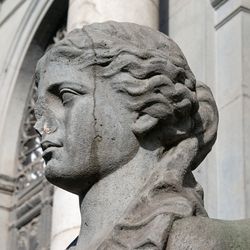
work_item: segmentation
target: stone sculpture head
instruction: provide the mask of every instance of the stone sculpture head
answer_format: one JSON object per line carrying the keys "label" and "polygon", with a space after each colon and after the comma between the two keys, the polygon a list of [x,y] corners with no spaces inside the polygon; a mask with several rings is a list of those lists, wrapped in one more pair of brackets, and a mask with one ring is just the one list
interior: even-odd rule
{"label": "stone sculpture head", "polygon": [[47,166],[45,174],[49,181],[56,185],[74,193],[79,194],[89,189],[95,182],[119,168],[131,160],[137,153],[140,147],[144,147],[150,150],[159,150],[159,160],[168,152],[182,143],[182,151],[184,155],[192,152],[192,156],[183,168],[183,173],[194,170],[211,149],[216,137],[218,115],[215,104],[209,89],[201,83],[197,83],[181,50],[171,39],[159,32],[139,25],[124,23],[107,22],[102,24],[93,24],[71,32],[61,41],[48,50],[37,66],[36,79],[38,86],[38,97],[36,111],[37,122],[36,128],[43,137],[44,156]]}

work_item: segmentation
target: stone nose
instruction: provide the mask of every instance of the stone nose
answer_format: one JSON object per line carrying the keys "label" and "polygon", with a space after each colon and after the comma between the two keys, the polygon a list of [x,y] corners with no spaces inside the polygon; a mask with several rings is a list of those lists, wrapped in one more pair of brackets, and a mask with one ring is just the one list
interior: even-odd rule
{"label": "stone nose", "polygon": [[47,119],[43,118],[38,120],[37,121],[34,126],[34,128],[39,135],[42,136],[46,134],[50,134],[55,132],[56,131],[58,126],[57,127],[57,122],[54,118],[50,117],[45,118]]}

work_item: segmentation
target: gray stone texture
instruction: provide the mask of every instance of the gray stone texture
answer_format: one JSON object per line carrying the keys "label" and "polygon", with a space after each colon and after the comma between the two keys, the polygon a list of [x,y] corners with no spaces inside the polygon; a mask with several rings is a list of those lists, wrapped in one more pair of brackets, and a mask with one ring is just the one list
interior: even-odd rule
{"label": "gray stone texture", "polygon": [[[249,118],[247,93],[249,66],[249,26],[247,21],[249,14],[249,0],[243,0],[214,1],[206,0],[169,0],[169,17],[168,21],[169,29],[169,35],[178,43],[185,55],[196,77],[206,83],[211,89],[218,103],[227,96],[228,92],[218,95],[216,86],[229,84],[221,81],[221,76],[227,72],[238,71],[236,80],[242,91],[238,91],[238,98],[243,100],[234,105],[230,105],[223,110],[219,105],[220,119],[218,144],[195,172],[195,176],[202,185],[205,192],[205,207],[211,217],[228,219],[249,217],[249,173],[248,132]],[[13,181],[15,176],[16,168],[16,154],[19,137],[18,132],[21,124],[22,116],[30,86],[31,78],[27,77],[25,72],[33,74],[28,66],[36,64],[31,53],[30,63],[25,59],[29,53],[30,47],[34,47],[32,40],[34,35],[53,1],[17,0],[19,1],[0,1],[0,37],[1,49],[0,67],[1,89],[0,108],[1,112],[0,129],[1,146],[0,155],[0,172],[4,177],[0,181],[1,185],[0,196],[1,232],[0,236],[2,249],[7,249],[8,236],[12,237],[9,233],[9,213],[12,208],[12,192],[6,192],[5,187],[6,182],[5,176]],[[68,209],[72,215],[79,205],[73,196],[57,188],[54,196],[53,223],[55,229],[52,234],[52,249],[62,249],[69,238],[74,238],[78,227],[77,218],[70,217]],[[110,19],[100,8],[105,6],[99,4],[99,14],[103,17],[82,15],[81,19],[77,19],[83,12],[81,8],[70,8],[71,14],[68,18],[86,21],[85,16],[89,23],[96,21],[96,18]],[[223,57],[227,55],[225,48],[231,43],[234,52],[229,60],[237,59],[240,65],[232,64],[228,70],[228,64],[218,64],[218,58],[223,61]],[[232,131],[237,137],[235,151],[232,152],[231,147],[224,144]],[[157,9],[147,8],[147,11],[151,11],[155,19],[150,18],[152,27],[157,27]],[[136,20],[130,20],[134,22],[143,20],[137,16],[145,16],[145,10],[142,5],[137,14]],[[113,14],[119,13],[118,9],[124,9],[119,6],[112,5],[109,0],[108,5],[111,9],[116,8]],[[138,1],[131,1],[131,8],[125,11],[128,17]],[[227,25],[235,28],[227,31],[232,33],[229,37],[223,33]],[[229,165],[221,166],[223,159],[228,159]],[[218,8],[213,9],[210,2],[215,2]],[[235,40],[240,40],[240,46],[235,46]],[[235,21],[240,16],[236,25],[232,25]],[[8,180],[7,185],[11,186],[12,182]],[[117,14],[113,19],[120,18]],[[81,1],[83,0],[73,0],[69,2]],[[229,143],[235,138],[230,138]],[[58,220],[64,225],[59,225]],[[90,0],[91,4],[96,0]],[[244,150],[240,154],[239,150]],[[236,161],[233,157],[238,157]],[[228,174],[232,171],[233,175]]]}
{"label": "gray stone texture", "polygon": [[219,132],[216,144],[211,153],[202,163],[202,167],[198,168],[195,172],[195,176],[204,189],[205,197],[205,206],[209,215],[214,218],[225,219],[238,219],[249,218],[249,160],[248,162],[249,136],[248,129],[250,122],[248,118],[249,90],[248,92],[249,72],[249,20],[250,6],[248,0],[244,0],[212,1],[216,3],[216,8],[212,8],[211,1],[200,1],[198,0],[182,1],[169,0],[169,36],[177,42],[185,55],[197,79],[209,85],[215,97],[220,115]]}
{"label": "gray stone texture", "polygon": [[[216,104],[209,88],[201,82],[197,82],[180,49],[172,40],[162,33],[140,25],[129,23],[105,22],[107,23],[93,24],[71,32],[61,41],[48,50],[39,62],[36,71],[36,82],[38,86],[38,97],[36,109],[37,122],[35,127],[42,137],[42,146],[46,163],[45,175],[50,182],[79,196],[82,221],[80,234],[75,247],[70,248],[81,249],[186,249],[191,246],[192,249],[225,249],[237,247],[246,250],[246,235],[250,229],[249,221],[231,223],[209,219],[203,205],[203,190],[196,181],[192,173],[203,160],[210,151],[215,141],[217,132],[218,114]],[[243,235],[241,239],[234,239],[231,234],[235,230]],[[227,233],[224,228],[230,228]]]}

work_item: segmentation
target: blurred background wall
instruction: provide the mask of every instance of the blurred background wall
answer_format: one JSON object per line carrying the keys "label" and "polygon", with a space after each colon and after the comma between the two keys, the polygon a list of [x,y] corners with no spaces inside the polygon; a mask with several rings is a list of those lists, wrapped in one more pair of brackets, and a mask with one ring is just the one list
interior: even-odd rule
{"label": "blurred background wall", "polygon": [[64,249],[78,234],[80,223],[77,197],[60,189],[52,187],[43,177],[44,164],[42,160],[39,140],[32,126],[35,121],[33,108],[37,90],[33,84],[33,76],[37,60],[42,56],[47,47],[63,38],[66,32],[86,24],[110,20],[132,22],[148,26],[164,32],[176,41],[183,51],[197,79],[209,85],[213,92],[219,109],[220,121],[217,142],[212,151],[195,173],[205,192],[205,205],[210,217],[224,219],[240,219],[250,217],[250,111],[250,0],[114,0],[0,0],[0,149],[0,233],[1,249],[50,249],[55,250]]}

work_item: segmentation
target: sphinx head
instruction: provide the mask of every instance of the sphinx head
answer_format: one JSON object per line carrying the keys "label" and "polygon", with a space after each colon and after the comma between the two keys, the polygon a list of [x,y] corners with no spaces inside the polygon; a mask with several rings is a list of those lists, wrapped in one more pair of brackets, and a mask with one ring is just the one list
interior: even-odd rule
{"label": "sphinx head", "polygon": [[[163,153],[187,138],[194,137],[198,138],[200,154],[191,162],[194,169],[210,150],[216,136],[217,122],[217,111],[211,94],[205,86],[199,84],[197,89],[195,78],[189,67],[185,58],[178,46],[169,38],[160,32],[135,24],[109,22],[89,25],[68,34],[66,38],[49,49],[37,65],[36,79],[38,86],[38,98],[35,111],[37,119],[36,128],[42,136],[42,146],[44,150],[44,157],[47,165],[45,173],[49,181],[67,190],[78,194],[90,187],[97,181],[133,159],[140,147],[146,147],[150,150],[158,149]],[[199,105],[199,101],[203,101],[204,105]]]}

